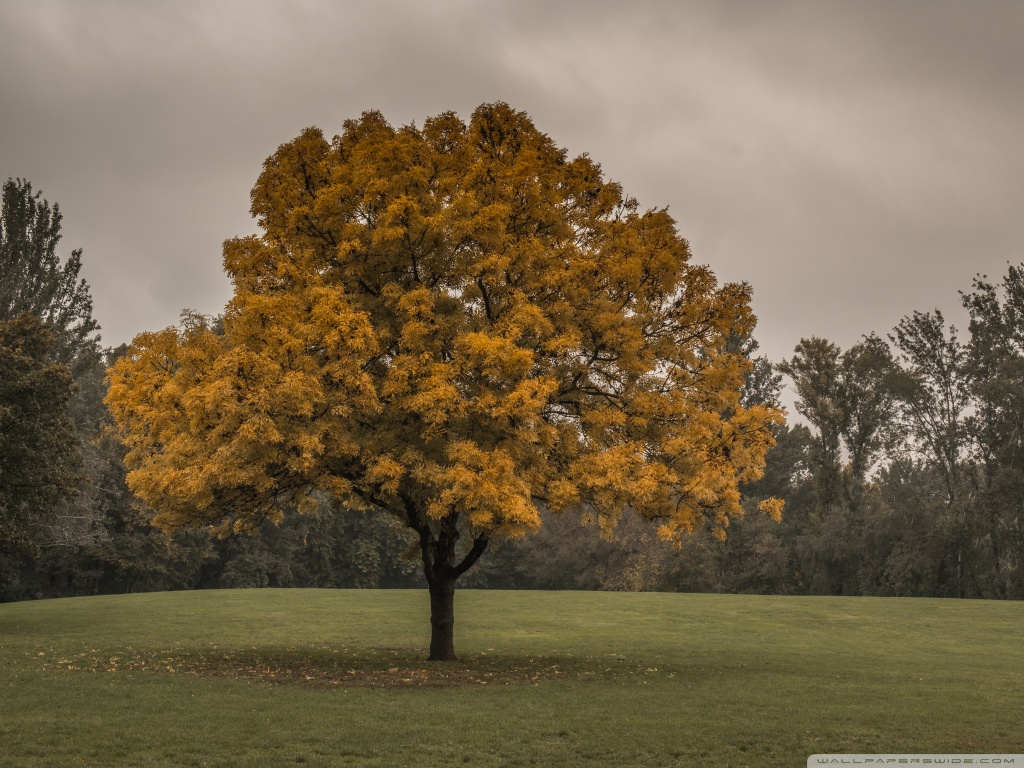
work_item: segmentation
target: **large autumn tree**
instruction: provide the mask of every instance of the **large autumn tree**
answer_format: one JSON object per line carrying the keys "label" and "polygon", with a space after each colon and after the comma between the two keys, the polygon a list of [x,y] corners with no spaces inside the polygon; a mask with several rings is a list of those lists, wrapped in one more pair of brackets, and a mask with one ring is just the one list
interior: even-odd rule
{"label": "large autumn tree", "polygon": [[[130,353],[111,368],[108,405],[125,434],[130,487],[159,512],[155,522],[169,530],[206,523],[222,531],[240,531],[333,498],[340,508],[374,508],[397,517],[417,535],[431,602],[431,659],[453,659],[453,586],[497,537],[520,537],[539,528],[541,508],[575,512],[609,530],[627,506],[658,524],[669,541],[707,523],[722,533],[741,508],[738,483],[759,477],[780,413],[768,406],[742,406],[739,396],[750,364],[734,340],[749,337],[755,323],[746,284],[719,285],[709,268],[691,263],[690,250],[665,209],[643,210],[586,155],[572,159],[523,114],[500,103],[479,106],[468,125],[450,112],[396,130],[377,111],[348,122],[331,142],[310,128],[270,156],[251,194],[261,234],[227,241],[223,263],[235,286],[220,331],[198,321],[136,338]],[[770,501],[764,508],[776,515],[782,502]]]}

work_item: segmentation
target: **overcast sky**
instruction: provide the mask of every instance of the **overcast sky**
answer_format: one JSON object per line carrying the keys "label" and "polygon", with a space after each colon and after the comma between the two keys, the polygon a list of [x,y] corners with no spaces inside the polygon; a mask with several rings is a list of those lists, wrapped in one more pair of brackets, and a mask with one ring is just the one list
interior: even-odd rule
{"label": "overcast sky", "polygon": [[221,267],[221,242],[256,230],[248,214],[248,194],[266,155],[310,124],[333,136],[345,119],[375,107],[398,125],[451,109],[466,117],[477,104],[501,99],[530,114],[539,128],[574,153],[587,152],[646,207],[668,205],[699,262],[710,264],[721,278],[752,283],[762,349],[777,361],[803,336],[822,335],[847,347],[867,331],[885,332],[910,310],[941,307],[958,320],[958,292],[977,271],[997,276],[1024,257],[1020,242],[1024,199],[1024,2],[673,2],[163,2],[0,0],[0,177],[24,176],[65,211],[65,248],[81,247],[106,345],[176,322],[181,307],[217,313],[230,295]]}

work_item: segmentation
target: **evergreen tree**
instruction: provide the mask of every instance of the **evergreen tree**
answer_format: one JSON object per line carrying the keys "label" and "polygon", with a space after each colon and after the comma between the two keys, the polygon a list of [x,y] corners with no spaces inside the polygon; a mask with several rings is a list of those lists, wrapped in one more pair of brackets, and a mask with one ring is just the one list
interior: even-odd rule
{"label": "evergreen tree", "polygon": [[62,262],[56,251],[61,238],[62,215],[57,204],[52,205],[33,190],[30,182],[20,179],[9,179],[3,185],[0,212],[0,320],[10,321],[24,313],[31,313],[52,328],[56,335],[55,360],[75,369],[94,360],[98,350],[98,325],[92,316],[92,300],[87,282],[80,277],[82,249],[73,250],[67,260]]}
{"label": "evergreen tree", "polygon": [[7,583],[22,582],[30,594],[38,590],[27,583],[41,581],[37,560],[42,550],[52,545],[75,546],[89,532],[93,522],[89,493],[83,493],[83,470],[96,465],[94,444],[103,416],[103,366],[88,284],[81,277],[81,249],[74,250],[65,261],[57,254],[63,219],[58,205],[49,203],[23,179],[9,179],[3,184],[0,208],[0,325],[2,329],[4,378],[0,390],[0,409],[4,424],[3,436],[4,466],[0,473],[0,513],[6,554]]}
{"label": "evergreen tree", "polygon": [[33,315],[24,312],[12,321],[0,320],[0,597],[22,596],[16,585],[21,580],[23,558],[37,555],[46,538],[45,527],[53,521],[53,510],[78,488],[77,459],[67,405],[73,392],[70,371],[52,359],[57,342],[52,331]]}

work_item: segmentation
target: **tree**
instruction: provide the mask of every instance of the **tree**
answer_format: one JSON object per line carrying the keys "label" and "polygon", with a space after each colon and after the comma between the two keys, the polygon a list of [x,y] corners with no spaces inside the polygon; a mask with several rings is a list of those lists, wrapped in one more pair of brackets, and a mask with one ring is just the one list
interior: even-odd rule
{"label": "tree", "polygon": [[894,389],[896,368],[888,343],[871,333],[848,349],[841,357],[845,420],[843,439],[849,457],[846,499],[851,508],[859,509],[870,470],[877,460],[888,438],[896,408]]}
{"label": "tree", "polygon": [[[755,352],[759,349],[759,344],[754,338],[750,338],[740,345],[741,351],[750,361],[750,368],[746,374],[740,401],[743,406],[759,405],[768,406],[775,409],[781,409],[782,375],[777,372],[766,355],[754,356]],[[784,430],[786,426],[779,424],[779,431]]]}
{"label": "tree", "polygon": [[72,378],[66,367],[53,362],[53,353],[57,343],[52,331],[33,315],[25,313],[10,321],[0,319],[0,570],[9,572],[0,581],[6,585],[0,593],[6,593],[20,556],[38,552],[43,526],[50,521],[52,509],[74,491],[78,482],[73,428],[66,408],[72,394]]}
{"label": "tree", "polygon": [[[859,506],[868,474],[883,446],[887,426],[894,414],[893,380],[895,368],[888,345],[872,333],[843,353],[837,345],[820,338],[802,339],[795,349],[793,358],[780,364],[778,369],[793,379],[797,392],[796,408],[818,431],[815,476],[822,510],[826,511],[841,500],[854,510]],[[845,447],[848,463],[844,473],[842,451]]]}
{"label": "tree", "polygon": [[801,559],[811,564],[807,570],[815,575],[808,584],[812,590],[838,594],[862,592],[861,575],[864,559],[860,547],[866,535],[865,502],[869,472],[878,459],[895,409],[892,382],[894,365],[888,345],[876,335],[868,335],[843,353],[838,346],[820,338],[802,339],[795,349],[793,358],[780,364],[779,369],[793,379],[797,392],[796,408],[818,431],[812,446],[812,473],[817,499],[800,540]]}
{"label": "tree", "polygon": [[795,348],[793,358],[781,362],[777,369],[791,378],[796,388],[796,409],[818,432],[812,454],[813,474],[820,512],[825,515],[839,499],[841,476],[841,439],[849,421],[844,402],[843,381],[840,348],[825,339],[813,337],[801,340]]}
{"label": "tree", "polygon": [[[269,157],[252,192],[252,210],[263,233],[226,242],[223,263],[235,286],[220,335],[199,322],[136,337],[130,354],[111,368],[108,403],[125,436],[130,487],[159,512],[154,521],[168,529],[211,523],[219,531],[244,530],[315,505],[320,494],[393,515],[415,532],[431,602],[431,659],[452,659],[454,583],[481,557],[492,540],[524,536],[539,527],[541,509],[576,510],[609,531],[627,507],[658,523],[661,536],[677,540],[708,518],[721,535],[740,506],[739,482],[759,477],[780,411],[738,401],[749,363],[728,341],[749,336],[755,322],[747,284],[718,285],[709,268],[692,264],[688,245],[665,209],[643,210],[586,155],[571,159],[524,115],[501,103],[479,106],[468,125],[450,112],[395,130],[375,111],[348,122],[331,143],[309,128]],[[764,508],[775,514],[782,503],[770,499]]]}
{"label": "tree", "polygon": [[959,340],[956,327],[947,325],[941,311],[928,312],[916,311],[900,320],[890,337],[897,351],[900,373],[895,383],[902,421],[911,445],[941,477],[945,492],[946,512],[944,523],[953,528],[955,568],[958,597],[964,597],[967,591],[968,547],[968,509],[970,505],[966,497],[966,455],[970,447],[966,419],[971,403],[967,350]]}
{"label": "tree", "polygon": [[972,412],[965,420],[976,454],[978,470],[973,476],[976,487],[978,537],[987,552],[988,568],[984,594],[999,597],[1021,596],[1024,592],[1024,430],[1024,269],[1023,265],[1009,265],[1007,273],[997,285],[980,276],[975,278],[971,291],[962,295],[964,306],[969,311],[971,340],[967,352],[968,382],[972,397]]}
{"label": "tree", "polygon": [[82,249],[73,250],[63,263],[56,252],[61,236],[62,215],[58,205],[51,206],[26,180],[9,178],[3,185],[0,212],[0,319],[9,321],[24,313],[35,315],[52,328],[57,337],[53,352],[58,362],[71,366],[92,361],[98,355],[98,325],[92,316],[92,300],[87,283],[80,276]]}
{"label": "tree", "polygon": [[[57,367],[65,367],[73,378],[69,396],[56,398],[45,406],[53,412],[50,418],[59,418],[54,410],[60,404],[73,427],[69,435],[61,428],[55,435],[59,441],[44,441],[55,453],[48,458],[38,454],[38,447],[29,451],[42,468],[53,468],[66,461],[74,465],[80,486],[73,488],[66,482],[71,475],[58,473],[53,487],[65,488],[62,498],[51,497],[45,506],[26,499],[18,504],[25,514],[34,514],[47,525],[37,528],[36,535],[48,545],[56,543],[74,546],[92,525],[91,494],[81,492],[81,482],[96,463],[94,440],[104,416],[102,358],[88,285],[81,277],[81,249],[74,250],[63,262],[56,250],[61,239],[62,216],[58,205],[52,205],[24,179],[9,179],[3,184],[0,211],[0,320],[16,333],[43,334],[48,341],[31,344],[34,354],[44,354],[58,383],[65,382]],[[35,317],[40,327],[30,331],[25,317]],[[40,396],[48,391],[40,379]],[[26,560],[25,568],[35,567]]]}

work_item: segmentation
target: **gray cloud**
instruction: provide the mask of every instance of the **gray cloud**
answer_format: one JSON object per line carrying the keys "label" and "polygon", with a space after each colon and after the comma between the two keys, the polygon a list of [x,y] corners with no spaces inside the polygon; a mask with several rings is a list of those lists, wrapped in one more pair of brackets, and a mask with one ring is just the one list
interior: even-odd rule
{"label": "gray cloud", "polygon": [[539,127],[572,152],[588,152],[646,206],[669,205],[699,259],[725,278],[752,282],[763,350],[776,359],[788,353],[801,336],[819,333],[847,346],[868,330],[887,331],[906,311],[941,306],[956,318],[957,294],[977,271],[999,274],[1007,261],[1022,260],[1017,231],[1024,173],[1022,92],[1024,8],[1020,3],[854,2],[734,2],[276,3],[7,2],[0,4],[0,176],[23,175],[64,208],[67,245],[81,247],[107,344],[174,321],[181,307],[217,312],[230,293],[219,264],[222,239],[252,230],[247,194],[267,154],[311,123],[331,133],[366,108],[378,108],[399,124],[453,108],[466,116],[480,102],[503,99],[530,113]]}

